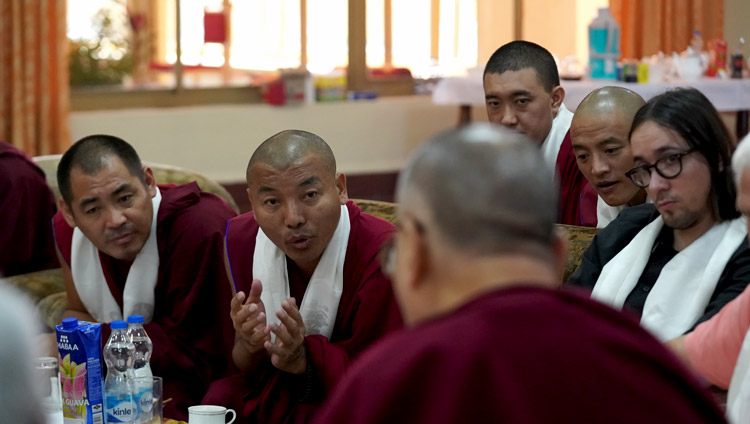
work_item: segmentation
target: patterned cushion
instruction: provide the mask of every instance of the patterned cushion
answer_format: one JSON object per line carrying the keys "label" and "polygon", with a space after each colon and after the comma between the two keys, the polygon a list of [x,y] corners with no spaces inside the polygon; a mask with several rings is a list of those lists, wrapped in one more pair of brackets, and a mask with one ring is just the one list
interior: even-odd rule
{"label": "patterned cushion", "polygon": [[582,256],[585,251],[588,247],[598,231],[598,228],[576,226],[557,224],[557,228],[566,234],[569,242],[569,250],[564,272],[563,282],[567,281],[568,277],[577,269],[581,262]]}
{"label": "patterned cushion", "polygon": [[[595,228],[575,226],[558,224],[557,227],[567,236],[570,245],[563,278],[564,283],[575,270],[580,265],[582,256],[599,229]],[[393,223],[397,222],[397,205],[389,202],[361,199],[351,199],[365,212]]]}
{"label": "patterned cushion", "polygon": [[5,281],[16,287],[26,293],[33,302],[37,303],[51,293],[64,292],[65,288],[62,278],[62,273],[61,268],[53,269],[6,277]]}
{"label": "patterned cushion", "polygon": [[[157,183],[164,184],[184,184],[189,182],[196,181],[199,187],[204,191],[217,195],[223,199],[239,214],[239,209],[233,198],[225,188],[215,181],[200,173],[180,167],[169,165],[143,161],[143,164],[150,167],[153,171]],[[45,173],[47,181],[56,198],[60,198],[60,194],[56,176],[57,168],[61,155],[47,155],[32,158]]]}
{"label": "patterned cushion", "polygon": [[5,281],[18,288],[23,292],[36,304],[43,323],[44,323],[51,329],[60,322],[60,318],[67,305],[67,301],[61,268],[53,269],[18,275],[5,278]]}
{"label": "patterned cushion", "polygon": [[388,202],[362,199],[351,199],[355,204],[361,208],[363,212],[367,213],[395,224],[396,222],[396,215],[397,209],[396,204]]}
{"label": "patterned cushion", "polygon": [[[6,278],[8,282],[25,292],[37,305],[44,322],[52,329],[59,322],[62,314],[66,308],[67,302],[61,269],[49,270],[14,276]],[[565,225],[557,225],[567,236],[570,243],[570,248],[566,264],[563,281],[566,281],[569,276],[580,264],[582,255],[597,232],[596,228],[581,227]],[[361,199],[352,199],[363,211],[393,223],[396,223],[397,204],[387,202]]]}
{"label": "patterned cushion", "polygon": [[67,296],[65,291],[61,292],[53,293],[47,296],[38,303],[37,308],[41,317],[43,322],[51,329],[61,322],[62,314],[67,308]]}

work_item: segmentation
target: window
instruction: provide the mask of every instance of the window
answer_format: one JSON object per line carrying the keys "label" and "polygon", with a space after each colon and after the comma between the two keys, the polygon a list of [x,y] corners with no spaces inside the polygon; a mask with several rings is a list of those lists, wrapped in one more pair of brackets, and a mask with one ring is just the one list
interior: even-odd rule
{"label": "window", "polygon": [[[181,62],[188,70],[228,67],[234,70],[274,71],[280,68],[296,68],[303,65],[314,73],[325,73],[348,65],[348,0],[180,0],[179,7]],[[418,77],[440,69],[474,66],[477,59],[477,0],[366,0],[367,43],[365,52],[368,66],[374,68],[409,68]],[[177,0],[156,0],[143,6],[151,31],[149,68],[152,72],[169,71],[177,60]],[[124,0],[69,0],[69,38],[74,39],[93,39],[98,24],[92,18],[102,9],[110,13],[118,9],[118,26],[123,42],[110,54],[123,56],[132,32]],[[204,13],[229,15],[226,43],[204,42]],[[230,54],[224,54],[227,46]]]}

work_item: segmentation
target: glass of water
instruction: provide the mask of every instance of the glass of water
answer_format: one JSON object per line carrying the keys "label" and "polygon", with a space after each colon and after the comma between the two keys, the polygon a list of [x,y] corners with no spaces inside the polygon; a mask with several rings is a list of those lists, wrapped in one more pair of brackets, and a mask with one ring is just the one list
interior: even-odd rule
{"label": "glass of water", "polygon": [[59,366],[58,359],[53,357],[39,357],[34,360],[35,376],[35,383],[39,391],[41,398],[41,408],[46,418],[47,424],[62,424],[63,420],[61,389],[59,377]]}

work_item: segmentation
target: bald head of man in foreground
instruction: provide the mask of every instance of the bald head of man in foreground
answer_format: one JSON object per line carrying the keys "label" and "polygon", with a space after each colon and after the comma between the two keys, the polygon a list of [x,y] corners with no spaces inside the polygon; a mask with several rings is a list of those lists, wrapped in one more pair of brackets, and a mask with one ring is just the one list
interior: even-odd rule
{"label": "bald head of man in foreground", "polygon": [[624,174],[634,166],[628,136],[633,119],[638,109],[646,103],[636,92],[620,87],[602,87],[591,92],[580,104],[576,110],[570,128],[572,144],[579,169],[600,197],[607,205],[615,207],[642,204],[646,198],[645,190],[639,188]]}
{"label": "bald head of man in foreground", "polygon": [[613,309],[571,291],[559,290],[558,273],[566,257],[565,242],[555,230],[555,185],[538,149],[527,137],[509,130],[486,124],[468,126],[439,135],[421,144],[400,177],[397,187],[399,226],[387,264],[408,329],[386,338],[363,354],[334,392],[314,423],[326,424],[502,422],[517,423],[583,422],[638,423],[686,422],[697,423],[722,422],[721,412],[668,352],[639,325]]}

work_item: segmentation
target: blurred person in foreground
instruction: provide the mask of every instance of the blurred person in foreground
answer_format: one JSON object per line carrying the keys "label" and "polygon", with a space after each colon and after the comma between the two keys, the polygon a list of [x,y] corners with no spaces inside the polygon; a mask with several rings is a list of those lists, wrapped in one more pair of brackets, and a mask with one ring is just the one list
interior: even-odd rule
{"label": "blurred person in foreground", "polygon": [[0,279],[0,416],[0,422],[11,424],[42,424],[46,422],[41,409],[40,387],[35,387],[36,382],[33,376],[33,358],[39,354],[32,346],[32,335],[39,331],[39,322],[34,312],[33,304],[16,289]]}
{"label": "blurred person in foreground", "polygon": [[440,134],[420,147],[398,179],[399,225],[387,263],[392,274],[396,296],[409,329],[387,337],[365,353],[338,387],[316,420],[320,423],[421,423],[500,422],[714,423],[723,421],[721,412],[670,352],[639,326],[637,322],[598,302],[557,288],[567,252],[565,239],[554,230],[556,188],[539,152],[524,136],[484,124]]}

